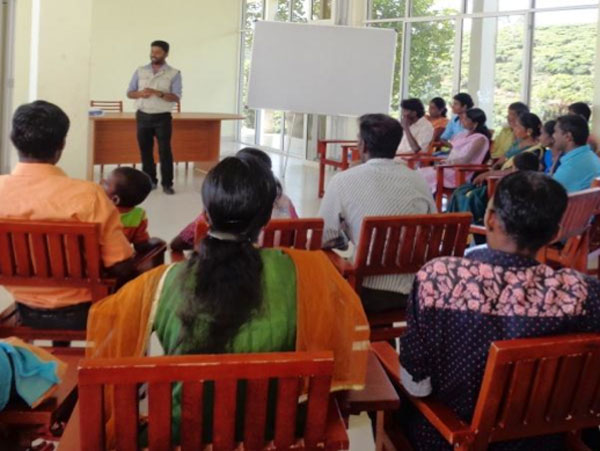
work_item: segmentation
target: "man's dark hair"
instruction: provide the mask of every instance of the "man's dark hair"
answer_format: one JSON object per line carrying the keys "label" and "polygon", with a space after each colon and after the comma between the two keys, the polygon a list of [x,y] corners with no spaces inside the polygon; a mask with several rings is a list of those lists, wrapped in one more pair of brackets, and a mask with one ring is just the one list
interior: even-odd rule
{"label": "man's dark hair", "polygon": [[466,106],[468,110],[469,109],[473,107],[474,103],[472,97],[467,93],[457,93],[452,99],[456,100],[462,104],[460,105]]}
{"label": "man's dark hair", "polygon": [[151,47],[158,47],[162,49],[167,53],[168,53],[170,48],[169,44],[165,41],[160,40],[156,40],[151,43]]}
{"label": "man's dark hair", "polygon": [[367,114],[359,117],[359,131],[360,137],[364,143],[366,150],[371,158],[384,158],[393,159],[403,134],[402,127],[398,121],[388,115],[382,114]]}
{"label": "man's dark hair", "polygon": [[509,110],[513,111],[518,114],[517,115],[521,114],[525,112],[529,112],[530,111],[528,105],[522,102],[518,101],[517,102],[511,103],[508,108]]}
{"label": "man's dark hair", "polygon": [[559,225],[566,208],[568,199],[567,193],[562,185],[550,177],[540,172],[528,171],[518,171],[503,177],[495,190],[493,202],[493,207],[503,225],[506,232],[516,243],[519,249],[525,249],[534,252],[551,241],[559,230]]}
{"label": "man's dark hair", "polygon": [[63,144],[69,128],[70,122],[68,117],[62,109],[56,105],[42,100],[38,100],[31,103],[19,106],[13,115],[11,137],[13,143],[21,155],[39,160],[51,160]]}
{"label": "man's dark hair", "polygon": [[589,129],[587,121],[581,116],[572,114],[562,116],[557,119],[557,123],[564,133],[571,133],[574,143],[578,146],[582,146],[586,144],[589,137]]}
{"label": "man's dark hair", "polygon": [[523,112],[518,115],[518,122],[526,129],[530,129],[532,132],[532,138],[537,138],[541,135],[541,131],[542,123],[538,116],[533,113],[527,112]]}
{"label": "man's dark hair", "polygon": [[401,104],[401,108],[407,110],[416,112],[419,119],[425,115],[425,109],[423,104],[420,99],[416,98],[410,98],[408,99],[402,100]]}
{"label": "man's dark hair", "polygon": [[576,102],[568,106],[568,111],[572,114],[581,115],[588,123],[590,120],[592,112],[590,108],[586,103],[582,102]]}
{"label": "man's dark hair", "polygon": [[522,171],[538,171],[540,168],[540,161],[538,157],[535,153],[531,152],[521,152],[514,157],[514,166],[517,170]]}
{"label": "man's dark hair", "polygon": [[142,171],[129,167],[119,167],[114,170],[113,174],[116,180],[115,193],[120,198],[119,207],[134,207],[142,203],[148,196],[152,189],[152,183],[150,177]]}

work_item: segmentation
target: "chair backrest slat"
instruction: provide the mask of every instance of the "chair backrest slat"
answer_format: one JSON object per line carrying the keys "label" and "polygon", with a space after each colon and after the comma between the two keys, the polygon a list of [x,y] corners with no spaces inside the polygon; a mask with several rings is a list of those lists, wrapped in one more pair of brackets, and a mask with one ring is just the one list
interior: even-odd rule
{"label": "chair backrest slat", "polygon": [[194,451],[202,448],[203,432],[203,407],[204,384],[198,381],[188,381],[183,384],[182,391],[181,414],[181,445],[182,451]]}
{"label": "chair backrest slat", "polygon": [[148,426],[149,448],[150,451],[159,451],[169,449],[171,444],[171,398],[172,394],[171,389],[171,384],[168,382],[155,382],[149,384],[148,390],[149,398],[149,422]]}
{"label": "chair backrest slat", "polygon": [[244,432],[244,441],[248,449],[259,449],[264,445],[265,441],[267,414],[267,404],[265,401],[268,397],[268,391],[269,381],[266,379],[247,380]]}
{"label": "chair backrest slat", "polygon": [[328,395],[331,383],[331,375],[326,375],[322,376],[316,376],[312,378],[309,385],[308,394],[307,416],[304,437],[307,449],[314,449],[321,440],[324,435],[328,405]]}
{"label": "chair backrest slat", "polygon": [[569,194],[567,208],[561,221],[561,228],[555,242],[560,242],[575,236],[580,235],[583,231],[589,227],[592,216],[597,212],[600,207],[600,188],[590,188],[590,189],[579,191]]}
{"label": "chair backrest slat", "polygon": [[235,379],[226,379],[215,381],[215,392],[213,428],[213,447],[219,450],[234,449],[235,437],[235,428],[236,396],[237,384]]}
{"label": "chair backrest slat", "polygon": [[0,245],[4,251],[0,255],[0,284],[19,286],[56,286],[91,289],[93,302],[107,294],[101,276],[100,230],[99,224],[89,223],[17,220],[1,219],[0,224]]}
{"label": "chair backrest slat", "polygon": [[276,425],[276,431],[274,439],[275,446],[282,449],[292,446],[295,440],[296,419],[298,402],[299,390],[299,384],[300,380],[297,378],[284,378],[278,380],[276,413],[275,417]]}
{"label": "chair backrest slat", "polygon": [[[139,417],[137,384],[130,383],[128,384],[117,384],[114,388],[114,398],[115,402],[114,406],[116,438],[117,449],[128,451],[137,451]],[[82,408],[81,419],[87,419],[88,408],[84,413]]]}
{"label": "chair backrest slat", "polygon": [[78,387],[78,396],[80,404],[86,406],[85,411],[86,415],[85,422],[85,427],[80,429],[81,437],[81,442],[87,445],[85,449],[91,451],[105,451],[105,440],[104,425],[105,421],[104,414],[103,389],[102,385],[86,385]]}
{"label": "chair backrest slat", "polygon": [[408,274],[417,272],[427,261],[440,256],[462,256],[465,248],[468,235],[468,230],[472,217],[469,213],[417,215],[368,217],[364,218],[357,247],[355,263],[357,268],[358,279],[368,276],[391,274]]}
{"label": "chair backrest slat", "polygon": [[27,237],[25,233],[19,232],[12,233],[13,246],[16,263],[16,272],[18,276],[25,277],[30,277],[32,274],[30,250],[29,249]]}
{"label": "chair backrest slat", "polygon": [[479,396],[470,429],[476,431],[474,449],[483,449],[489,442],[511,440],[536,435],[541,435],[578,430],[597,425],[599,413],[595,406],[591,394],[599,389],[600,371],[600,334],[582,334],[566,336],[500,341],[492,342]]}
{"label": "chair backrest slat", "polygon": [[[272,219],[264,228],[259,239],[259,245],[264,248],[277,247],[289,247],[302,250],[316,250],[321,249],[323,228],[324,226],[323,219],[319,218],[299,218],[297,219]],[[198,221],[196,225],[195,234],[195,241],[196,245],[206,236],[209,230],[208,224],[203,221]]]}
{"label": "chair backrest slat", "polygon": [[90,100],[90,106],[97,108],[106,112],[123,112],[123,102],[119,100],[120,101],[114,101]]}
{"label": "chair backrest slat", "polygon": [[[203,415],[206,399],[211,399],[213,415],[212,445],[215,450],[233,449],[238,446],[236,434],[236,417],[244,424],[243,449],[262,449],[266,447],[267,409],[272,406],[275,417],[274,443],[286,449],[298,446],[304,436],[304,448],[314,449],[324,442],[333,361],[332,352],[199,355],[114,359],[91,359],[80,362],[79,373],[81,429],[86,431],[81,436],[82,449],[98,449],[90,441],[105,442],[103,422],[97,412],[102,412],[102,398],[98,395],[105,386],[114,386],[114,405],[116,444],[118,449],[136,449],[139,430],[138,387],[148,383],[148,397],[149,449],[168,449],[171,445],[171,388],[177,383],[182,382],[181,445],[183,450],[200,449],[208,444],[203,442]],[[296,420],[299,396],[304,386],[308,387],[306,424],[300,437],[296,436]],[[205,382],[214,382],[214,397],[204,397]],[[275,381],[277,388],[274,397],[269,395],[269,380]],[[237,398],[245,393],[245,402]],[[90,420],[96,421],[94,425],[89,424]],[[239,389],[245,385],[245,392]],[[97,409],[93,416],[91,409]],[[271,397],[275,403],[270,405]]]}

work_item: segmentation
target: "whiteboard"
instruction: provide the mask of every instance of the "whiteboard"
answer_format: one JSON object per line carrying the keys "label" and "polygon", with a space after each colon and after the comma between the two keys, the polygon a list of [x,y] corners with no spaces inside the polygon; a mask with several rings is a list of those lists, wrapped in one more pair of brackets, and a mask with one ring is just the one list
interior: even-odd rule
{"label": "whiteboard", "polygon": [[396,48],[396,32],[390,29],[362,28],[259,21],[256,25],[252,53],[248,93],[248,107],[254,109],[268,109],[329,115],[357,116],[368,113],[388,113],[390,108]]}

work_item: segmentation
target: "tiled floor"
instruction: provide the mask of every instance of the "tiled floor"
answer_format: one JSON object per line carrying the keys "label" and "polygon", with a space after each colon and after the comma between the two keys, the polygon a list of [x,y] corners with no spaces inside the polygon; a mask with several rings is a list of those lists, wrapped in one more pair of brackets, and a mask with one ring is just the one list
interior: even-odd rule
{"label": "tiled floor", "polygon": [[[142,205],[146,210],[149,220],[149,227],[151,235],[163,238],[168,241],[174,237],[180,230],[202,212],[201,198],[199,193],[204,176],[203,172],[190,166],[186,172],[184,165],[179,165],[176,170],[174,187],[177,195],[171,196],[165,195],[160,189],[153,191]],[[315,216],[318,211],[320,201],[317,197],[318,167],[312,163],[305,163],[300,160],[290,158],[285,178],[281,178],[280,161],[279,155],[272,154],[274,172],[282,181],[285,191],[294,203],[300,216],[305,217]],[[367,414],[350,418],[350,431],[351,451],[369,451],[374,449],[373,438],[370,421]],[[221,154],[225,156],[233,154],[243,146],[230,142],[223,142]],[[10,296],[0,287],[0,307],[4,308],[10,301]],[[101,177],[96,173],[96,182]],[[109,171],[112,167],[106,167],[104,171]]]}

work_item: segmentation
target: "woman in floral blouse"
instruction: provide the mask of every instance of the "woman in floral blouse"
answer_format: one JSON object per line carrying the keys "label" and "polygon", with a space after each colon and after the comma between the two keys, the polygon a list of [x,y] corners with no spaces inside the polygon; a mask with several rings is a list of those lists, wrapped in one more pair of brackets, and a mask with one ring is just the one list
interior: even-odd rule
{"label": "woman in floral blouse", "polygon": [[[508,175],[501,180],[487,209],[485,219],[488,247],[471,252],[467,258],[446,257],[435,259],[424,266],[417,275],[408,307],[408,330],[401,340],[401,380],[407,391],[415,396],[433,396],[451,408],[466,422],[470,422],[481,385],[489,347],[492,341],[583,332],[600,332],[600,282],[570,269],[554,269],[535,260],[536,252],[557,234],[560,221],[567,204],[567,194],[559,183],[539,172],[525,171]],[[451,450],[450,446],[417,411],[408,411],[405,418],[406,432],[416,450]],[[564,448],[564,436],[544,436],[531,439],[499,443],[490,446],[489,450],[551,450]]]}

